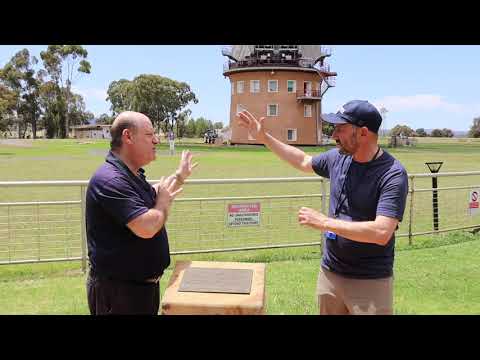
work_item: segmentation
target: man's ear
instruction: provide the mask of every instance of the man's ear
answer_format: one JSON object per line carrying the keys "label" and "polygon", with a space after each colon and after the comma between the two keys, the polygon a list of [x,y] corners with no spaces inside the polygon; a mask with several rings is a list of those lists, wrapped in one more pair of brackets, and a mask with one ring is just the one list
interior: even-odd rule
{"label": "man's ear", "polygon": [[129,129],[124,129],[122,132],[122,142],[125,143],[131,144],[133,143],[132,134],[131,130]]}
{"label": "man's ear", "polygon": [[368,136],[368,133],[369,131],[367,127],[363,126],[362,128],[361,126],[361,136]]}

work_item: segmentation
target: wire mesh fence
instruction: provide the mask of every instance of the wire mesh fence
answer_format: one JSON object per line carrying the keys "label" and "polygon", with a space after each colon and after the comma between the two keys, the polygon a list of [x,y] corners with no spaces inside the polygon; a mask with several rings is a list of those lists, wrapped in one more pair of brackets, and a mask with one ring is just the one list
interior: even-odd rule
{"label": "wire mesh fence", "polygon": [[[184,192],[176,199],[166,226],[169,234],[170,249],[172,254],[212,252],[284,247],[321,245],[322,234],[312,229],[300,226],[297,217],[299,208],[305,205],[327,213],[329,198],[329,180],[319,177],[295,178],[211,179],[187,180]],[[86,268],[85,204],[84,199],[88,181],[49,181],[45,182],[0,182],[0,264],[76,260],[82,260],[82,268]],[[469,210],[472,190],[480,188],[480,172],[463,173],[443,173],[435,174],[439,181],[439,187],[433,190],[431,182],[432,174],[415,174],[409,176],[409,192],[404,217],[396,234],[397,238],[406,238],[411,244],[415,236],[432,233],[480,227],[480,215]],[[433,221],[436,217],[437,229]],[[432,195],[437,192],[437,199]]]}

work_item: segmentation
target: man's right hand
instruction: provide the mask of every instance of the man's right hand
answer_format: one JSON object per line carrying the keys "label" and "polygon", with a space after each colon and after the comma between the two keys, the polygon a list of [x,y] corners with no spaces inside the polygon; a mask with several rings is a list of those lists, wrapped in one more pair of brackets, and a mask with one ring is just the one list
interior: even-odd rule
{"label": "man's right hand", "polygon": [[265,118],[264,116],[257,120],[251,113],[245,110],[238,114],[238,125],[247,129],[252,136],[257,140],[263,143],[265,142],[266,136],[265,130],[263,122]]}
{"label": "man's right hand", "polygon": [[179,190],[173,191],[174,186],[175,176],[172,175],[166,178],[162,177],[160,181],[152,186],[156,190],[157,194],[155,208],[163,211],[167,213],[176,195],[180,193],[184,189],[182,188],[177,189]]}

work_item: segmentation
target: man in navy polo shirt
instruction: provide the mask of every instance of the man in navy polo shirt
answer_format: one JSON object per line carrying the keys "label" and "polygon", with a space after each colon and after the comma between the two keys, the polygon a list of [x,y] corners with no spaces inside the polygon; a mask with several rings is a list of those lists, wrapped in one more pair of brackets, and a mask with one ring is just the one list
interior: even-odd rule
{"label": "man in navy polo shirt", "polygon": [[175,174],[166,178],[162,177],[161,181],[152,187],[146,180],[142,167],[154,160],[156,156],[156,146],[159,141],[148,117],[138,112],[123,112],[116,117],[111,128],[111,150],[106,157],[106,161],[95,173],[90,180],[86,195],[86,227],[90,270],[87,282],[87,293],[89,308],[92,315],[109,314],[158,314],[160,299],[159,279],[170,263],[168,238],[165,226],[173,199],[182,190],[181,186],[197,164],[192,165],[192,154],[188,151],[183,152],[179,166]]}
{"label": "man in navy polo shirt", "polygon": [[330,203],[328,216],[310,208],[302,207],[298,213],[299,223],[324,232],[325,238],[322,260],[317,285],[317,291],[320,314],[393,314],[393,274],[395,231],[403,217],[408,189],[408,178],[405,168],[388,153],[378,146],[378,132],[382,119],[377,109],[367,101],[354,100],[347,103],[335,114],[322,115],[324,120],[335,125],[332,137],[337,142],[337,148],[313,157],[294,147],[283,143],[269,134],[263,123],[265,118],[257,119],[246,110],[239,114],[239,125],[247,128],[254,137],[262,142],[279,157],[299,170],[309,173],[315,172],[319,175],[330,179]]}

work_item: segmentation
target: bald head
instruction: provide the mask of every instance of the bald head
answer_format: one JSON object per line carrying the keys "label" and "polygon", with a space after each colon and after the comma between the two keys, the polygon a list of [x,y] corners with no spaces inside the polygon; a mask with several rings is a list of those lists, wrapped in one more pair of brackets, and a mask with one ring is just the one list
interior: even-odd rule
{"label": "bald head", "polygon": [[122,144],[122,135],[124,130],[127,129],[135,133],[142,125],[145,121],[150,122],[149,118],[143,114],[138,112],[126,111],[119,114],[115,119],[110,130],[111,136],[111,150],[116,150],[120,148]]}

